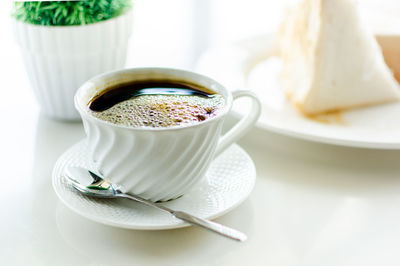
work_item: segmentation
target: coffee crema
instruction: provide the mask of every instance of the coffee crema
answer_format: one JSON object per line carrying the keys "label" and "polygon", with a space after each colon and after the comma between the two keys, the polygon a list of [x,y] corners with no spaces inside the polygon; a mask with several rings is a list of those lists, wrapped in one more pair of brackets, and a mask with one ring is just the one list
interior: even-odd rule
{"label": "coffee crema", "polygon": [[102,120],[121,125],[133,127],[151,127],[160,128],[191,125],[199,123],[216,116],[223,108],[225,104],[225,100],[222,95],[196,85],[184,82],[156,80],[148,80],[119,85],[115,87],[108,88],[100,94],[96,96],[90,101],[89,106],[92,115]]}

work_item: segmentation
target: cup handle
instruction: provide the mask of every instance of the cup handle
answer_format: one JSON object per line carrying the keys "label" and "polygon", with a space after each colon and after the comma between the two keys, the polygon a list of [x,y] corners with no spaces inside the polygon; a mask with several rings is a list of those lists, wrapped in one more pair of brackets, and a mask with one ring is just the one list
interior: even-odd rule
{"label": "cup handle", "polygon": [[261,111],[261,104],[257,96],[253,93],[247,90],[238,90],[232,92],[233,101],[239,98],[244,97],[249,97],[252,101],[252,105],[249,113],[242,118],[227,132],[220,138],[215,152],[215,158],[220,154],[233,143],[243,136],[255,123],[258,119],[260,115]]}

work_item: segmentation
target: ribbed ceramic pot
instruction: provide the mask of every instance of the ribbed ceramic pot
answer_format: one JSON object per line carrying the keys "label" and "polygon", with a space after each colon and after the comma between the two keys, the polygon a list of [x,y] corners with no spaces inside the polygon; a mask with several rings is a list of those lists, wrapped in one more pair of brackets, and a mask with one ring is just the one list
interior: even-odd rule
{"label": "ribbed ceramic pot", "polygon": [[[87,137],[87,144],[90,152],[88,156],[97,167],[97,171],[107,179],[121,186],[122,190],[136,194],[153,201],[163,201],[179,197],[201,180],[215,156],[221,152],[245,133],[256,121],[260,113],[261,106],[256,96],[249,91],[239,91],[231,93],[218,83],[210,78],[191,72],[173,69],[159,68],[138,68],[118,71],[100,75],[85,83],[78,91],[75,97],[76,108],[81,115]],[[93,98],[108,87],[112,87],[118,84],[144,80],[156,80],[174,80],[198,84],[222,95],[225,99],[224,109],[216,116],[200,123],[188,126],[159,128],[145,127],[127,127],[100,120],[92,115],[88,105]],[[220,137],[223,121],[230,110],[234,99],[240,97],[250,97],[253,104],[248,116],[243,119],[222,137]]]}
{"label": "ribbed ceramic pot", "polygon": [[29,78],[37,99],[44,114],[55,119],[68,120],[78,120],[80,117],[74,106],[73,98],[78,88],[87,80],[101,73],[124,67],[126,59],[127,47],[132,28],[132,10],[112,19],[97,23],[80,26],[41,26],[15,21],[14,25],[16,38],[20,47]]}

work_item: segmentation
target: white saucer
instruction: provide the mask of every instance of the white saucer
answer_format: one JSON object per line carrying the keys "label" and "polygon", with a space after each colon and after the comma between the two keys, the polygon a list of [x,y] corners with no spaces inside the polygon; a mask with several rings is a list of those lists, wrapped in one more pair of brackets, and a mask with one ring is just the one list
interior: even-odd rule
{"label": "white saucer", "polygon": [[[303,139],[320,142],[346,146],[383,149],[400,149],[400,103],[380,105],[343,112],[336,116],[324,117],[329,122],[322,122],[304,117],[286,100],[279,86],[278,77],[281,67],[281,61],[278,55],[279,51],[274,33],[248,39],[229,45],[211,49],[202,56],[197,67],[197,71],[213,78],[220,82],[232,90],[245,88],[255,92],[263,103],[263,111],[257,124],[259,128]],[[232,109],[241,115],[246,111],[246,102],[238,102]]]}
{"label": "white saucer", "polygon": [[[63,203],[73,211],[91,220],[108,225],[124,228],[147,230],[169,229],[188,226],[189,225],[173,217],[169,214],[126,199],[98,199],[85,196],[76,191],[63,177],[64,169],[68,166],[74,166],[91,167],[86,158],[87,151],[85,142],[81,141],[66,151],[58,160],[55,165],[52,177],[54,190]],[[213,162],[204,179],[193,189],[182,197],[162,204],[176,210],[184,211],[203,218],[212,219],[222,215],[236,207],[247,198],[254,186],[256,175],[254,163],[246,152],[239,145],[234,144]]]}

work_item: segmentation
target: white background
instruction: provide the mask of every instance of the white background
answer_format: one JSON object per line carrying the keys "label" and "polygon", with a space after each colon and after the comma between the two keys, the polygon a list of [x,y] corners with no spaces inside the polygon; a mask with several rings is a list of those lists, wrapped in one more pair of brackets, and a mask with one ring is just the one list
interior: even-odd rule
{"label": "white background", "polygon": [[[134,26],[128,54],[127,67],[149,66],[159,66],[181,68],[194,70],[196,61],[202,53],[211,47],[224,45],[242,39],[275,31],[281,20],[285,5],[296,3],[297,0],[249,0],[243,1],[231,0],[137,0],[134,3]],[[12,92],[18,91],[18,101],[22,104],[28,101],[30,106],[36,106],[18,48],[13,36],[12,28],[11,7],[13,2],[9,0],[1,0],[0,5],[0,76],[3,84],[2,95],[0,99],[0,114],[4,115],[9,106],[14,104],[9,98]],[[375,31],[386,32],[400,31],[400,2],[393,0],[365,0],[360,1],[363,12],[368,22]]]}

